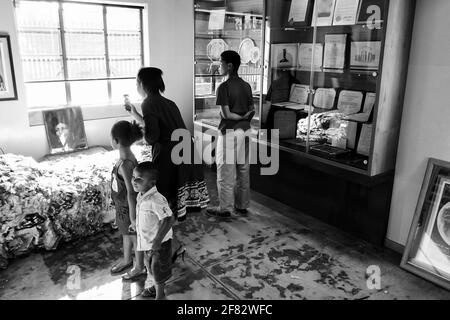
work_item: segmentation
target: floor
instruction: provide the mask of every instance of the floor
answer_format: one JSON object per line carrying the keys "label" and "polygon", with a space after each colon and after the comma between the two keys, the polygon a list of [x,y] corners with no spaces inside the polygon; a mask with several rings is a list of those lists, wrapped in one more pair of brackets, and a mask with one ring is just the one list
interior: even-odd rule
{"label": "floor", "polygon": [[[226,221],[220,221],[206,216],[203,212],[191,213],[187,221],[176,226],[176,238],[188,248],[185,260],[179,259],[174,268],[174,274],[167,286],[166,291],[169,299],[340,299],[360,300],[365,299],[450,299],[450,292],[440,288],[399,268],[400,257],[391,251],[371,246],[336,229],[259,194],[253,193],[250,212],[247,217],[233,217]],[[8,268],[0,273],[0,299],[144,299],[139,295],[143,288],[144,280],[131,283],[123,282],[120,276],[110,276],[109,268],[121,257],[121,240],[116,231],[110,230],[96,236],[65,245],[54,252],[40,252],[13,261]],[[379,266],[381,273],[381,289],[370,289],[367,285],[367,271],[370,266]],[[213,204],[217,202],[214,174],[208,171],[207,178]],[[80,287],[73,286],[73,276],[69,274],[78,270],[81,277]]]}

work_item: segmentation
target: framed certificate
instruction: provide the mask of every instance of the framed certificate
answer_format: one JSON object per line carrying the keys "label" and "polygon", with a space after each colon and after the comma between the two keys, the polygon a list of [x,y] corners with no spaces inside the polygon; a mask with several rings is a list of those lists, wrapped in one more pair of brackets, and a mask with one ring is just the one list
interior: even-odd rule
{"label": "framed certificate", "polygon": [[333,16],[335,8],[336,0],[316,0],[315,3],[313,17],[312,21],[312,25],[321,26],[331,26],[333,21]]}
{"label": "framed certificate", "polygon": [[218,9],[220,10],[215,10],[210,13],[208,26],[208,30],[221,30],[225,27],[224,26],[226,11],[225,9]]}
{"label": "framed certificate", "polygon": [[318,88],[314,96],[314,106],[318,108],[327,109],[329,110],[333,108],[336,96],[336,90],[332,88]]}
{"label": "framed certificate", "polygon": [[297,67],[298,51],[298,43],[287,43],[285,44],[272,44],[271,49],[271,62],[272,68],[280,69],[281,68],[288,68]]}
{"label": "framed certificate", "polygon": [[370,41],[368,42],[351,42],[351,53],[350,68],[356,69],[378,70],[380,61],[381,47],[381,41]]}
{"label": "framed certificate", "polygon": [[343,69],[345,65],[345,56],[346,50],[347,34],[326,34],[325,37],[324,61],[323,66],[324,68],[335,69]]}
{"label": "framed certificate", "polygon": [[323,44],[315,44],[314,57],[313,56],[313,44],[302,43],[299,48],[299,55],[298,60],[300,69],[305,70],[310,70],[312,65],[314,70],[321,70],[323,63]]}
{"label": "framed certificate", "polygon": [[356,22],[358,12],[359,4],[359,0],[336,0],[336,4],[334,14],[333,21],[333,25],[354,25]]}
{"label": "framed certificate", "polygon": [[358,91],[356,91],[342,90],[339,96],[339,98],[337,108],[339,111],[346,115],[349,115],[359,113],[360,110],[362,105],[363,97],[363,93]]}
{"label": "framed certificate", "polygon": [[289,14],[288,19],[288,26],[306,26],[310,24],[310,20],[312,9],[312,0],[292,0],[290,6]]}

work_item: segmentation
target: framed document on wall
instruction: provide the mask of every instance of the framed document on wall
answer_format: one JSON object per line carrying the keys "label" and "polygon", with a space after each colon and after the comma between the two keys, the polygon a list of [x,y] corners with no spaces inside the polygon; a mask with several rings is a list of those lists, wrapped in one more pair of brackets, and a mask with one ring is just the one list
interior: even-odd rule
{"label": "framed document on wall", "polygon": [[450,291],[450,163],[435,159],[429,159],[428,164],[410,231],[404,254],[402,259],[401,266],[405,269],[439,285]]}
{"label": "framed document on wall", "polygon": [[288,25],[293,27],[300,26],[305,26],[310,25],[313,2],[312,0],[292,0],[290,6],[289,14],[288,19]]}
{"label": "framed document on wall", "polygon": [[323,67],[327,69],[343,69],[345,65],[345,58],[347,38],[347,34],[326,34],[325,39],[324,60]]}
{"label": "framed document on wall", "polygon": [[359,7],[359,0],[336,0],[335,13],[334,11],[333,25],[352,25],[356,23],[357,16]]}
{"label": "framed document on wall", "polygon": [[271,49],[271,63],[272,67],[276,69],[285,68],[293,68],[297,67],[298,51],[298,43],[286,43],[284,44],[272,44]]}
{"label": "framed document on wall", "polygon": [[366,42],[351,42],[351,51],[350,68],[355,69],[379,70],[381,48],[381,41],[370,41]]}
{"label": "framed document on wall", "polygon": [[312,25],[323,26],[331,26],[333,21],[333,17],[335,8],[336,0],[316,0],[315,2],[313,16],[312,21]]}

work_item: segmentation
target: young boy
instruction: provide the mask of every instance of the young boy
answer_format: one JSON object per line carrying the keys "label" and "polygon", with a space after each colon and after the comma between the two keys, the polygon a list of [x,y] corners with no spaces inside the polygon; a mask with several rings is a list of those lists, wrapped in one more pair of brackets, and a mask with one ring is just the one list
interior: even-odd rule
{"label": "young boy", "polygon": [[207,209],[207,213],[212,216],[223,218],[229,217],[234,210],[240,214],[246,214],[249,204],[250,185],[249,172],[250,167],[249,162],[249,142],[246,138],[250,129],[250,122],[255,113],[252,92],[250,85],[238,76],[238,72],[241,62],[240,56],[236,51],[224,51],[221,55],[221,74],[229,77],[225,82],[220,85],[217,91],[217,99],[216,104],[221,107],[221,121],[219,125],[219,133],[216,150],[217,178],[217,183],[219,198],[219,207],[215,207]]}
{"label": "young boy", "polygon": [[146,284],[146,288],[142,294],[145,297],[154,297],[158,300],[165,299],[165,291],[164,293],[165,282],[172,276],[172,239],[173,235],[172,226],[174,222],[174,218],[171,210],[165,197],[160,194],[156,188],[156,183],[158,179],[158,171],[152,162],[142,162],[134,168],[132,181],[134,190],[138,192],[136,212],[137,250],[145,252],[145,264],[149,274],[153,275],[155,286],[147,286],[151,280],[148,274]]}

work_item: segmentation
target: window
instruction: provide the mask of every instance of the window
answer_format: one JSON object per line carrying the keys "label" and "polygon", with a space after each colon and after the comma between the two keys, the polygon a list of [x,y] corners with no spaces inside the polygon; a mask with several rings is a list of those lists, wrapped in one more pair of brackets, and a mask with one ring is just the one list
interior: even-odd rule
{"label": "window", "polygon": [[44,107],[66,105],[88,105],[112,103],[123,101],[123,94],[129,94],[131,99],[138,100],[136,91],[135,78],[138,70],[143,64],[142,7],[138,7],[75,2],[23,0],[18,3],[16,10],[21,56],[29,107]]}

